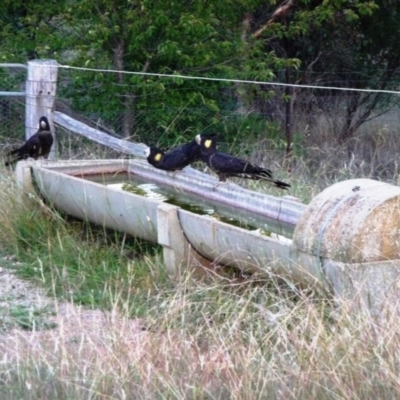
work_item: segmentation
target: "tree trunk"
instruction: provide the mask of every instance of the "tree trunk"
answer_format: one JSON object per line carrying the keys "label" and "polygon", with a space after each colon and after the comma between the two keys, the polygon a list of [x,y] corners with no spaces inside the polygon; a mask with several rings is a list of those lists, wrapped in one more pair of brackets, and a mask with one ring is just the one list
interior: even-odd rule
{"label": "tree trunk", "polygon": [[[121,132],[123,137],[129,137],[133,131],[134,121],[134,94],[126,93],[122,102],[123,106],[123,109],[121,125]],[[125,45],[124,41],[118,41],[114,49],[114,60],[113,60],[115,68],[120,71],[124,71],[124,65],[123,58],[125,49]],[[121,72],[117,73],[117,79],[118,83],[122,85],[124,82],[124,74]]]}
{"label": "tree trunk", "polygon": [[[251,96],[249,94],[249,85],[240,83],[234,83],[237,104],[236,110],[239,115],[246,115],[250,114],[253,109],[251,100]],[[247,48],[248,42],[248,38],[250,33],[251,25],[251,15],[247,13],[244,17],[242,21],[242,29],[241,40],[244,44],[244,48]],[[241,56],[246,59],[248,56],[246,52]]]}
{"label": "tree trunk", "polygon": [[[291,161],[293,142],[292,122],[293,114],[294,95],[294,91],[292,87],[286,85],[285,90],[285,129],[286,147],[285,156],[287,169],[290,173],[291,169]],[[287,66],[285,73],[286,79],[286,83],[289,84],[291,83],[291,68]]]}

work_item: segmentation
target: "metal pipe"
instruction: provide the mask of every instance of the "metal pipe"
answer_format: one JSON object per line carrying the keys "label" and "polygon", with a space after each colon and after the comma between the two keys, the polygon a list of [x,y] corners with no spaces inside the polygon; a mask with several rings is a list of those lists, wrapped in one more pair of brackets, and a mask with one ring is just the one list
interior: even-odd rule
{"label": "metal pipe", "polygon": [[179,172],[171,173],[155,169],[146,162],[139,160],[129,160],[129,173],[151,181],[165,185],[172,186],[176,189],[180,190],[200,196],[210,200],[216,201],[262,215],[280,222],[295,226],[306,207],[303,203],[282,197],[277,197],[258,192],[251,191],[233,183],[222,183],[218,185],[218,180],[212,176],[190,168],[186,168]]}

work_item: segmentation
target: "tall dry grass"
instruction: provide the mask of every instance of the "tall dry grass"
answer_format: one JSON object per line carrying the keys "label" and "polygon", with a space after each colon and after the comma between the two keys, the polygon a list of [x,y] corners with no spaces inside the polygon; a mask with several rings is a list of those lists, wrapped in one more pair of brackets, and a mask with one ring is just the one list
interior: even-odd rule
{"label": "tall dry grass", "polygon": [[[173,281],[165,275],[160,251],[140,243],[128,243],[117,234],[66,219],[34,196],[19,203],[12,175],[2,171],[0,183],[0,217],[2,252],[15,253],[21,262],[16,273],[46,289],[54,301],[56,315],[50,319],[56,326],[48,330],[15,328],[0,332],[0,395],[2,399],[28,398],[53,399],[328,399],[392,399],[400,397],[400,324],[396,304],[387,304],[380,318],[352,312],[344,304],[339,308],[332,300],[279,284],[274,277],[259,275],[241,280],[213,276],[198,280],[188,272]],[[385,152],[397,145],[395,134],[388,135],[388,144],[368,148],[366,142],[381,134],[372,131],[358,144],[360,151],[352,160],[347,151],[308,147],[306,156],[295,155],[294,168],[290,176],[294,194],[306,201],[328,185],[345,178],[377,177],[378,165],[384,166]],[[264,161],[276,167],[277,173],[288,178],[280,169],[282,161],[271,152]],[[398,182],[397,169],[390,167],[389,181]],[[376,166],[361,163],[368,151]],[[393,157],[388,165],[396,166],[393,153]]]}
{"label": "tall dry grass", "polygon": [[57,320],[59,327],[45,332],[11,332],[2,340],[1,380],[0,393],[3,399],[27,398],[156,399],[160,398],[239,399],[269,398],[288,399],[396,399],[400,392],[399,369],[399,319],[393,316],[379,322],[367,317],[333,309],[331,305],[298,293],[297,297],[277,295],[277,291],[266,287],[247,284],[239,294],[222,286],[220,282],[204,285],[187,277],[176,283],[173,294],[159,293],[153,301],[152,317],[138,321],[126,318],[116,310],[110,313],[90,312],[70,307]]}

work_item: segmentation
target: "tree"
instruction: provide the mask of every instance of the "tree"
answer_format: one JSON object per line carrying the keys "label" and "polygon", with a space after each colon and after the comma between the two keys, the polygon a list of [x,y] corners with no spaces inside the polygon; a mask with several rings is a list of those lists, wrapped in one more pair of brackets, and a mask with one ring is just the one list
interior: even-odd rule
{"label": "tree", "polygon": [[[277,4],[275,0],[192,1],[188,2],[115,0],[15,1],[6,0],[0,4],[0,47],[4,60],[22,61],[34,57],[56,58],[59,62],[96,69],[115,70],[116,73],[60,70],[60,93],[72,101],[72,106],[81,112],[113,122],[120,116],[116,129],[126,137],[136,135],[140,139],[160,141],[167,133],[170,140],[180,135],[189,137],[211,125],[223,130],[222,115],[229,110],[235,117],[244,120],[250,115],[261,113],[280,101],[285,103],[284,120],[287,155],[292,147],[292,116],[299,97],[303,96],[303,90],[259,85],[182,79],[178,75],[188,75],[216,78],[234,78],[272,82],[302,83],[324,85],[388,87],[397,79],[398,53],[395,45],[398,41],[399,29],[396,22],[400,6],[390,0],[289,0]],[[313,95],[319,107],[323,96],[330,95],[331,99],[346,104],[346,118],[337,133],[339,143],[351,137],[359,126],[369,117],[373,109],[383,104],[384,96],[349,95],[341,96],[335,92],[314,91]],[[368,79],[361,83],[345,70],[357,71]],[[177,75],[173,80],[143,73]],[[353,110],[366,109],[361,116]],[[235,121],[228,128],[234,133]],[[373,73],[378,66],[381,77]],[[125,74],[133,70],[140,74]]]}
{"label": "tree", "polygon": [[20,62],[24,63],[29,60],[56,54],[62,50],[64,44],[62,38],[59,34],[59,17],[64,9],[65,4],[65,0],[49,0],[40,2],[32,0],[3,0],[0,4],[0,46],[1,62]]}
{"label": "tree", "polygon": [[[296,3],[296,10],[292,9],[285,15],[285,20],[278,26],[268,26],[262,33],[275,38],[267,44],[281,57],[298,58],[302,61],[299,70],[291,69],[289,79],[286,71],[276,72],[282,81],[286,76],[287,82],[321,86],[330,86],[355,89],[396,89],[400,78],[400,52],[396,46],[400,39],[400,28],[398,23],[400,8],[399,2],[380,0],[374,1],[303,1]],[[305,111],[311,116],[321,110],[328,115],[336,114],[335,134],[337,143],[342,144],[353,138],[360,126],[376,114],[383,113],[398,103],[397,96],[375,93],[327,90],[316,89],[315,91],[294,89],[290,97],[290,102],[299,107],[295,102],[299,97],[307,103],[308,107]]]}
{"label": "tree", "polygon": [[[288,60],[286,65],[282,62],[279,68],[273,70],[279,82],[285,82],[289,84],[302,84],[328,86],[356,87],[357,83],[348,84],[345,80],[338,81],[338,76],[343,72],[343,62],[348,62],[348,70],[359,70],[360,64],[353,61],[359,57],[364,57],[357,44],[360,36],[361,21],[365,21],[372,18],[377,9],[377,5],[372,1],[354,0],[327,0],[323,1],[303,0],[298,1],[288,0],[266,10],[262,8],[253,14],[252,37],[264,42],[266,51],[274,51],[281,60]],[[276,107],[280,98],[284,104],[282,123],[284,127],[286,140],[286,154],[290,157],[293,140],[293,109],[300,106],[296,103],[298,98],[321,98],[329,92],[320,90],[313,91],[287,87],[283,89],[278,87],[274,89],[277,96],[260,102],[260,106],[266,110]],[[353,122],[354,108],[359,109],[359,103],[354,101],[354,96],[347,93],[347,100],[351,100],[348,106],[348,119],[352,121],[351,126],[343,125],[338,133],[338,142],[342,141],[359,127],[361,120]],[[271,87],[260,87],[257,94],[261,99],[264,92],[271,93]],[[327,112],[332,110],[332,105],[327,105]],[[311,114],[315,111],[308,108],[307,112]],[[334,91],[334,97],[339,94]],[[371,106],[377,106],[372,101]],[[346,55],[353,55],[347,59]]]}
{"label": "tree", "polygon": [[[84,0],[72,4],[67,10],[66,19],[71,29],[67,46],[76,55],[73,61],[77,65],[121,71],[114,74],[77,74],[74,79],[75,101],[78,107],[92,112],[96,110],[105,115],[112,110],[122,110],[121,126],[124,136],[130,136],[137,126],[136,121],[141,118],[141,130],[147,135],[153,130],[153,138],[158,138],[167,131],[179,132],[185,124],[191,135],[204,129],[204,120],[217,122],[219,110],[228,103],[223,96],[224,91],[233,85],[227,83],[184,80],[180,78],[168,79],[147,75],[126,75],[122,71],[135,71],[145,73],[187,75],[228,78],[243,75],[243,71],[249,72],[247,78],[257,77],[264,79],[271,78],[271,67],[267,66],[277,58],[272,54],[267,60],[251,61],[258,68],[249,68],[250,60],[242,56],[247,51],[241,38],[242,29],[241,24],[243,16],[248,10],[260,5],[263,1],[232,1],[228,8],[225,1],[200,1],[183,2],[159,1],[155,5],[153,1],[104,0],[98,1]],[[181,126],[176,126],[176,118],[179,113]],[[197,114],[200,108],[202,115],[202,121]],[[140,113],[146,109],[146,116]]]}

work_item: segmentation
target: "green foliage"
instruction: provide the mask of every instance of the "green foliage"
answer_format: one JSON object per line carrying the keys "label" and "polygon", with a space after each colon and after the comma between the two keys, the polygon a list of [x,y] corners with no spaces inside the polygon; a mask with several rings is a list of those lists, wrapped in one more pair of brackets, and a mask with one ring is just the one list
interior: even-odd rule
{"label": "green foliage", "polygon": [[[75,54],[72,62],[79,65],[158,74],[187,75],[198,75],[206,77],[240,77],[264,79],[271,79],[270,63],[276,59],[271,55],[268,60],[253,62],[246,53],[249,46],[241,38],[241,19],[245,12],[261,3],[256,1],[237,1],[227,8],[220,2],[207,3],[196,1],[189,4],[165,1],[158,2],[156,8],[151,2],[143,2],[139,5],[132,2],[122,2],[124,6],[108,1],[95,2],[82,0],[78,5],[67,10],[66,19],[74,27],[69,37],[71,50]],[[163,136],[171,138],[192,136],[204,128],[204,121],[212,121],[225,106],[224,91],[233,85],[204,81],[190,81],[179,78],[171,79],[155,76],[112,74],[83,74],[79,71],[67,79],[63,94],[72,99],[74,107],[82,111],[94,113],[106,119],[117,119],[117,115],[123,120],[128,112],[133,114],[127,126],[122,123],[118,130],[126,136],[134,135],[147,142],[162,140]],[[192,113],[193,109],[202,109],[202,118]],[[190,127],[189,131],[182,130],[182,126]],[[180,126],[176,126],[178,113]],[[135,122],[140,121],[140,128]]]}
{"label": "green foliage", "polygon": [[54,57],[63,47],[63,40],[59,33],[60,16],[63,12],[65,1],[51,0],[40,2],[31,0],[23,1],[19,0],[13,1],[9,0],[1,1],[0,8],[0,58],[1,62],[20,62],[24,63],[29,59]]}
{"label": "green foliage", "polygon": [[[343,86],[358,86],[383,87],[397,84],[399,64],[398,48],[398,4],[382,0],[301,0],[281,14],[274,15],[287,3],[279,4],[274,0],[245,0],[204,2],[199,0],[186,3],[163,0],[155,3],[151,1],[73,0],[35,2],[6,0],[0,4],[0,53],[5,61],[25,61],[31,58],[54,58],[63,63],[116,72],[60,71],[59,95],[68,99],[75,110],[105,122],[124,136],[164,145],[188,138],[214,124],[218,130],[221,117],[242,107],[247,112],[258,112],[270,104],[280,107],[290,95],[277,88],[221,82],[182,79],[180,75],[214,78],[231,78],[271,82],[275,80],[285,81],[288,67],[291,82],[329,84],[333,81]],[[360,126],[353,111],[352,96],[346,95],[348,117],[342,129],[344,135]],[[372,109],[380,104],[388,105],[393,102],[382,96],[360,97],[356,107],[366,104]],[[175,79],[163,77],[158,74],[177,75]],[[376,74],[377,65],[382,68],[382,73]],[[120,71],[132,71],[138,74],[125,74]],[[349,75],[348,71],[356,71],[357,75]]]}

